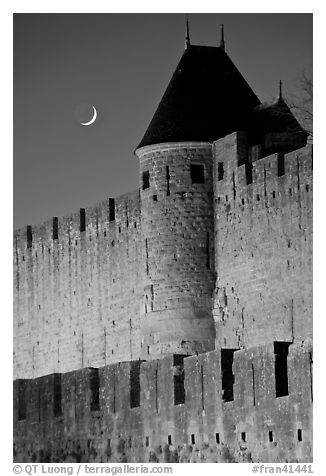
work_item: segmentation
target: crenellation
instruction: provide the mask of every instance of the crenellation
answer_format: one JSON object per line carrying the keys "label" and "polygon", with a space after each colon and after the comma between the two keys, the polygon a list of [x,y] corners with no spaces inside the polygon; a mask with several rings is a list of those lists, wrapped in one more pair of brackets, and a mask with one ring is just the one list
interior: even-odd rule
{"label": "crenellation", "polygon": [[[57,436],[67,431],[69,443],[75,447],[85,438],[84,428],[88,429],[85,458],[89,457],[90,448],[95,448],[95,461],[105,456],[107,461],[118,461],[122,456],[127,461],[147,461],[155,455],[158,461],[165,462],[167,455],[158,448],[167,445],[170,452],[175,448],[177,461],[181,458],[187,445],[198,447],[203,444],[210,448],[213,461],[222,461],[221,446],[227,444],[230,452],[236,456],[240,444],[254,455],[263,451],[266,461],[280,460],[295,451],[297,461],[305,461],[310,450],[309,436],[311,432],[309,412],[310,398],[308,381],[310,377],[310,345],[291,344],[289,348],[288,371],[290,385],[288,396],[277,398],[275,392],[274,343],[270,343],[249,349],[235,351],[233,364],[234,380],[234,401],[224,402],[222,391],[221,352],[216,350],[204,354],[184,358],[185,388],[185,402],[176,404],[174,397],[176,366],[180,364],[180,356],[167,356],[162,359],[145,362],[128,362],[113,364],[98,369],[98,381],[91,383],[95,369],[86,368],[61,375],[61,397],[62,415],[54,416],[54,407],[56,374],[25,381],[27,394],[39,395],[39,399],[33,398],[34,406],[30,407],[24,419],[18,420],[18,413],[14,415],[23,448],[27,445],[27,436],[31,444],[28,462],[34,452],[37,461],[42,461],[42,454],[47,451],[64,451],[64,461],[73,461],[74,453]],[[138,368],[140,383],[140,401],[132,408],[130,399],[133,386],[133,369]],[[20,380],[15,380],[14,385],[14,398],[18,403]],[[305,442],[302,449],[297,437],[300,428]],[[270,444],[270,431],[279,448]],[[305,380],[298,380],[298,369]],[[98,406],[94,407],[94,393],[98,402]],[[56,442],[56,446],[51,448],[52,437]],[[111,451],[103,451],[109,444]],[[253,367],[255,376],[253,383]]]}

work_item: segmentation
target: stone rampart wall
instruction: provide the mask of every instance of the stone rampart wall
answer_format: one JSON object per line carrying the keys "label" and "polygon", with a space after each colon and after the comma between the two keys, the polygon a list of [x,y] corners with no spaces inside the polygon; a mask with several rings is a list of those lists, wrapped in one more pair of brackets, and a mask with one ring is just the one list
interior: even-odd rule
{"label": "stone rampart wall", "polygon": [[89,366],[101,366],[107,363],[140,358],[139,309],[141,288],[138,277],[140,268],[140,204],[139,191],[116,198],[105,200],[99,204],[63,218],[48,221],[40,226],[18,230],[14,236],[14,378],[30,378],[54,372],[62,372]]}
{"label": "stone rampart wall", "polygon": [[273,340],[285,341],[300,340],[312,335],[312,153],[311,145],[287,154],[274,154],[251,163],[246,156],[246,139],[244,133],[235,133],[214,143],[214,208],[215,230],[215,266],[217,274],[213,312],[216,325],[216,347],[242,348]]}
{"label": "stone rampart wall", "polygon": [[[234,352],[230,378],[224,379],[227,371],[223,352],[217,350],[183,359],[178,354],[146,362],[133,361],[113,364],[97,369],[86,368],[60,375],[54,374],[30,380],[15,380],[14,385],[14,458],[16,462],[208,462],[309,462],[312,458],[312,347],[307,341],[288,346],[288,355],[283,364],[283,369],[276,365],[275,343],[271,343]],[[276,396],[282,383],[282,396]]]}

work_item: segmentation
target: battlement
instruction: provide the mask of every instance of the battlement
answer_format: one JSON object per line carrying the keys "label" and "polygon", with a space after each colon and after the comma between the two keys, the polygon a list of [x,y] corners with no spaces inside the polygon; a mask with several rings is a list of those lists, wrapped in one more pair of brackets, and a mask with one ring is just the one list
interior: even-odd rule
{"label": "battlement", "polygon": [[186,358],[176,355],[149,362],[132,361],[109,365],[98,369],[86,368],[63,374],[54,374],[31,380],[15,380],[14,385],[14,401],[15,461],[21,461],[20,453],[25,456],[24,462],[33,461],[94,461],[100,462],[129,461],[222,462],[229,458],[233,461],[256,461],[259,454],[259,461],[311,461],[312,348],[310,342],[300,344],[273,343],[233,352],[232,358],[221,349]]}
{"label": "battlement", "polygon": [[140,220],[140,204],[139,189],[114,198],[109,198],[102,201],[95,205],[82,208],[75,212],[62,217],[54,217],[41,224],[33,226],[29,225],[14,231],[14,244],[19,254],[29,249],[36,251],[40,247],[44,248],[59,245],[62,247],[77,245],[86,235],[90,238],[97,237],[101,234],[112,234],[121,233],[129,228],[136,228]]}
{"label": "battlement", "polygon": [[275,192],[284,185],[284,182],[291,183],[294,188],[293,192],[297,189],[305,188],[306,181],[311,182],[312,176],[312,145],[308,145],[288,153],[278,152],[262,157],[258,154],[252,154],[252,147],[247,146],[247,134],[244,132],[236,132],[226,137],[219,140],[214,143],[214,183],[216,194],[216,198],[231,189],[232,192],[226,201],[232,202],[232,199],[241,199],[241,192],[245,192],[246,186],[250,197],[250,191],[253,196],[255,191],[260,192],[260,197],[267,196],[267,192],[272,191],[272,187],[279,184]]}

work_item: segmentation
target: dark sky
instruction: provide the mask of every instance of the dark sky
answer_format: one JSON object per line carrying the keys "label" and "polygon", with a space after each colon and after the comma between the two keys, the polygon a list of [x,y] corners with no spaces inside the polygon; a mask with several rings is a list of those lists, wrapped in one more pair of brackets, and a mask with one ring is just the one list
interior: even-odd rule
{"label": "dark sky", "polygon": [[[14,19],[14,228],[39,223],[53,216],[62,216],[81,207],[91,205],[107,197],[113,197],[138,188],[138,163],[133,151],[142,138],[184,49],[185,14],[15,14]],[[189,14],[191,44],[218,45],[220,37],[220,23],[225,25],[226,51],[259,98],[264,101],[277,96],[279,79],[283,80],[285,90],[292,91],[302,70],[312,64],[312,14],[217,14]],[[98,111],[98,119],[92,126],[84,127],[76,122],[75,111],[80,102],[94,104]]]}

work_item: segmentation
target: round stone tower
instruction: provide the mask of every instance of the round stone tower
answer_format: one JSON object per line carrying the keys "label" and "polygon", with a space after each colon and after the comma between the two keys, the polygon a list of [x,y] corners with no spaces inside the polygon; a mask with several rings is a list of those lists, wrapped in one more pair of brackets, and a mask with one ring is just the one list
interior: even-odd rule
{"label": "round stone tower", "polygon": [[191,46],[188,38],[186,48],[163,97],[144,136],[135,153],[140,162],[140,183],[143,262],[143,293],[141,305],[141,324],[142,358],[149,359],[172,353],[187,354],[205,352],[214,348],[215,333],[212,312],[212,296],[215,282],[214,257],[214,235],[212,169],[212,142],[236,130],[241,130],[248,115],[259,101],[225,52],[224,43],[219,47]]}
{"label": "round stone tower", "polygon": [[144,288],[141,314],[142,356],[147,359],[154,358],[167,353],[189,354],[213,349],[215,335],[212,314],[212,294],[214,287],[214,260],[212,168],[212,148],[210,143],[191,142],[158,144],[142,147],[136,153],[140,161],[141,189],[141,218],[143,249],[143,276]]}

